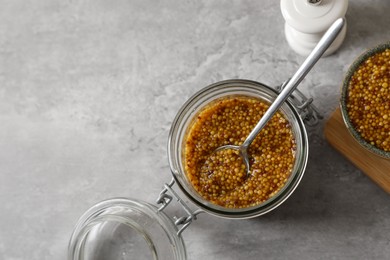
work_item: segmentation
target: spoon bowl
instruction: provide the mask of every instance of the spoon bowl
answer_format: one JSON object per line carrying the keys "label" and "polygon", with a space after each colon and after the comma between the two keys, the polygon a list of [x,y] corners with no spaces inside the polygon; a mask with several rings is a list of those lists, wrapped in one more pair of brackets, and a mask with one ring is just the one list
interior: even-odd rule
{"label": "spoon bowl", "polygon": [[218,152],[224,150],[235,150],[239,152],[239,155],[242,159],[246,169],[246,175],[249,176],[250,174],[250,166],[248,150],[247,148],[241,145],[240,146],[236,145],[225,145],[217,148],[214,152]]}

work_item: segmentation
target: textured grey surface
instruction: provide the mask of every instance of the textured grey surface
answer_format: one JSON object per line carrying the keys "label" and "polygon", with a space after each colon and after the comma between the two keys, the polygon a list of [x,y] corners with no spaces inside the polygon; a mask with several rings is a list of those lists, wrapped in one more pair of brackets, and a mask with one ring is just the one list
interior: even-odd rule
{"label": "textured grey surface", "polygon": [[[143,0],[93,1],[89,0],[55,1],[48,0],[30,1],[1,1],[0,19],[0,259],[66,259],[68,241],[77,218],[90,206],[103,199],[118,196],[134,197],[153,203],[163,184],[170,180],[166,151],[166,142],[171,122],[182,103],[193,93],[206,85],[223,79],[240,78],[255,80],[275,87],[291,75],[304,59],[291,51],[284,38],[283,23],[278,1],[159,1]],[[360,171],[328,145],[323,136],[324,119],[317,127],[308,129],[311,149],[307,170],[302,182],[290,199],[270,214],[252,220],[227,220],[204,214],[184,233],[189,259],[388,259],[390,254],[390,197]],[[343,75],[355,57],[368,47],[390,39],[390,0],[351,0],[347,14],[348,30],[345,42],[337,53],[320,61],[299,87],[313,98],[325,118],[337,107]]]}

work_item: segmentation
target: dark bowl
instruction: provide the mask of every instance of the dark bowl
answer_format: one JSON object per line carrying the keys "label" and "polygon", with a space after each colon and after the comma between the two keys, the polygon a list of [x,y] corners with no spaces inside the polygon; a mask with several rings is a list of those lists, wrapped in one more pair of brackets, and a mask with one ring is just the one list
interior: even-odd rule
{"label": "dark bowl", "polygon": [[350,118],[348,114],[346,105],[347,101],[348,91],[350,81],[353,75],[360,65],[370,57],[387,49],[390,48],[390,41],[385,43],[384,43],[377,46],[368,50],[358,57],[352,64],[349,68],[344,79],[341,92],[341,99],[340,101],[342,116],[346,126],[350,133],[358,142],[362,146],[377,155],[386,158],[390,159],[390,151],[385,151],[371,144],[361,137],[359,133],[354,127],[351,122]]}

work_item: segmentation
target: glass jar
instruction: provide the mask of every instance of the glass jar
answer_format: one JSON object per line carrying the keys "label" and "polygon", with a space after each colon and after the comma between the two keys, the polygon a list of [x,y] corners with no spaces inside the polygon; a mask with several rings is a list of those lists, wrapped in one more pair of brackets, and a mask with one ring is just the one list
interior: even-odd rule
{"label": "glass jar", "polygon": [[228,80],[213,84],[203,89],[194,95],[182,106],[173,122],[169,135],[168,144],[168,155],[171,171],[180,188],[192,202],[207,212],[217,216],[233,218],[248,218],[258,216],[266,213],[272,210],[284,202],[292,193],[299,183],[304,173],[307,162],[308,154],[308,140],[306,130],[302,119],[294,105],[289,101],[285,102],[280,109],[281,112],[290,123],[296,143],[297,147],[294,166],[288,181],[280,191],[274,196],[268,200],[256,206],[238,209],[227,208],[210,203],[199,195],[192,186],[185,172],[183,162],[183,152],[187,129],[194,118],[200,110],[216,99],[224,97],[237,95],[253,97],[260,99],[271,104],[278,94],[276,90],[257,82],[246,80]]}
{"label": "glass jar", "polygon": [[[270,103],[274,100],[284,85],[274,89],[257,82],[246,80],[228,80],[213,84],[201,90],[194,95],[182,106],[173,122],[168,139],[168,155],[169,163],[173,177],[171,181],[165,184],[157,200],[158,207],[139,200],[120,198],[104,201],[92,207],[80,218],[72,235],[69,246],[68,260],[92,259],[187,259],[184,243],[181,234],[196,218],[198,214],[205,212],[221,217],[232,218],[249,218],[264,214],[274,209],[280,205],[291,195],[298,185],[304,173],[308,157],[308,140],[306,130],[303,121],[310,125],[315,124],[318,120],[317,110],[311,105],[312,99],[307,99],[297,90],[282,106],[280,111],[290,123],[297,147],[294,166],[288,181],[280,191],[270,199],[257,206],[240,209],[228,209],[211,203],[203,199],[193,188],[188,180],[183,168],[183,145],[187,129],[194,116],[206,105],[218,98],[234,95],[254,97]],[[164,209],[173,201],[177,202],[185,212],[185,216],[170,218],[165,214]],[[173,188],[175,182],[183,193],[187,197],[200,208],[194,210],[183,200]]]}

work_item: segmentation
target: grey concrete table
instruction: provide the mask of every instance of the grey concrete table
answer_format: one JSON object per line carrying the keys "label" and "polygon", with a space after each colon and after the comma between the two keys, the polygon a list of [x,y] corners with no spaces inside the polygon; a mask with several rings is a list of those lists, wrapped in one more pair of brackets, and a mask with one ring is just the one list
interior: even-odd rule
{"label": "grey concrete table", "polygon": [[[278,85],[292,74],[304,58],[292,52],[285,40],[279,1],[152,1],[148,0],[87,1],[27,1],[1,1],[0,19],[0,259],[66,259],[69,237],[79,216],[91,205],[106,198],[121,196],[137,198],[153,203],[163,184],[171,179],[166,153],[166,143],[171,122],[182,103],[196,91],[211,83],[225,79],[238,78],[256,80],[271,86]],[[311,149],[307,171],[301,184],[289,200],[270,214],[250,220],[226,220],[204,214],[184,232],[189,259],[390,259],[390,197],[342,156],[328,145],[323,136],[324,118],[316,128],[308,128]],[[343,75],[355,57],[368,47],[390,39],[390,0],[351,0],[347,14],[348,28],[347,38],[338,52],[320,61],[300,86],[301,91],[312,97],[326,119],[337,106]]]}

